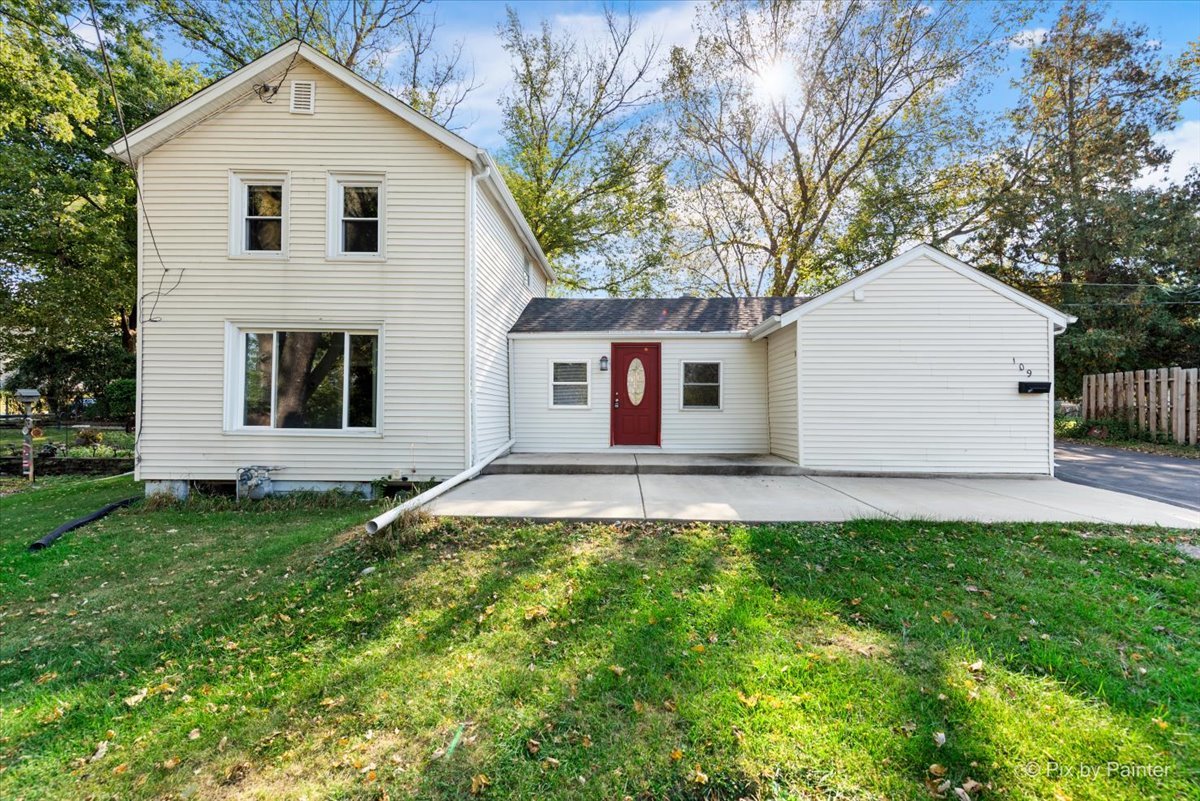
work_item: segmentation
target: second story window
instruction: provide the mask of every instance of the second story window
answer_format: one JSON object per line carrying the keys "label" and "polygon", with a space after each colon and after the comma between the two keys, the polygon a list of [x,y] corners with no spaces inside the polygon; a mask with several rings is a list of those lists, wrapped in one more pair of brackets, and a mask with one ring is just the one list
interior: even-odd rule
{"label": "second story window", "polygon": [[282,256],[286,253],[287,179],[285,175],[251,175],[237,174],[231,180],[231,211],[230,254],[236,256]]}
{"label": "second story window", "polygon": [[335,176],[330,179],[329,240],[329,255],[335,257],[383,257],[383,222],[384,199],[383,182],[380,177],[346,176]]}

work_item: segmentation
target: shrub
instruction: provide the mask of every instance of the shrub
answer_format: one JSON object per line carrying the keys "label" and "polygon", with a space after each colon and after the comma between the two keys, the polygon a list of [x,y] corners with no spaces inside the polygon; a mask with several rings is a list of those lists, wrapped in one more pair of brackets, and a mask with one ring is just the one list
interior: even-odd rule
{"label": "shrub", "polygon": [[135,416],[136,386],[136,380],[129,378],[123,378],[109,382],[104,391],[104,397],[108,415],[114,419],[123,419]]}
{"label": "shrub", "polygon": [[104,433],[98,429],[90,428],[85,428],[78,431],[75,437],[74,444],[78,446],[89,447],[95,447],[100,445],[104,439]]}

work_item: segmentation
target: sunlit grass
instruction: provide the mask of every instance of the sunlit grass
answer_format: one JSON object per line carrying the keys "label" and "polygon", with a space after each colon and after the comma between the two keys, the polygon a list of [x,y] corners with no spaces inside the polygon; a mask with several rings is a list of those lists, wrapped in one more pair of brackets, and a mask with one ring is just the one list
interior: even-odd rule
{"label": "sunlit grass", "polygon": [[[1200,571],[1152,531],[1051,526],[863,523],[794,526],[524,525],[495,522],[435,522],[393,558],[376,561],[346,533],[364,522],[371,508],[349,499],[242,506],[210,501],[120,512],[36,555],[23,552],[31,535],[132,489],[121,479],[70,490],[64,486],[0,500],[0,793],[1,797],[426,798],[492,798],[929,798],[931,790],[971,787],[976,798],[1177,798],[1197,795],[1197,714],[1200,709]],[[1160,778],[1064,775],[1063,767],[1104,765],[1163,765]]]}

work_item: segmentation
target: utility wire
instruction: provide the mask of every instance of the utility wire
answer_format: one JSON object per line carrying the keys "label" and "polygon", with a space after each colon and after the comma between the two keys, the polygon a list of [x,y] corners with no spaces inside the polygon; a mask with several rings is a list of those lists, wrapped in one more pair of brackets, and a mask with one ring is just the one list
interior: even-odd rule
{"label": "utility wire", "polygon": [[127,161],[130,168],[138,203],[158,261],[162,269],[156,290],[138,298],[138,310],[140,315],[146,298],[152,295],[154,299],[149,312],[141,321],[148,323],[161,321],[155,315],[159,299],[175,290],[181,282],[185,268],[180,269],[173,285],[164,293],[163,288],[166,278],[170,270],[162,256],[148,211],[129,142],[127,126],[103,37],[94,0],[88,0],[93,27],[96,33],[97,41],[117,116]]}

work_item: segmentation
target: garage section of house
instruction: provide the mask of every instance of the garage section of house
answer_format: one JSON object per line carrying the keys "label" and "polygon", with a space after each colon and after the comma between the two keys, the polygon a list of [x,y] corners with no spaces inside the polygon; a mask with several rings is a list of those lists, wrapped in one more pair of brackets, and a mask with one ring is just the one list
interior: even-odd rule
{"label": "garage section of house", "polygon": [[509,332],[513,452],[589,452],[648,449],[682,453],[775,454],[817,473],[1053,475],[1053,343],[1073,319],[929,246],[919,246],[826,293],[808,298],[533,299]]}

